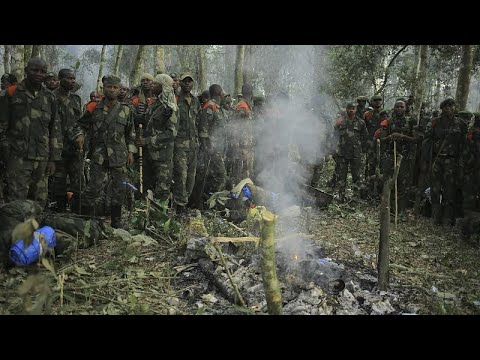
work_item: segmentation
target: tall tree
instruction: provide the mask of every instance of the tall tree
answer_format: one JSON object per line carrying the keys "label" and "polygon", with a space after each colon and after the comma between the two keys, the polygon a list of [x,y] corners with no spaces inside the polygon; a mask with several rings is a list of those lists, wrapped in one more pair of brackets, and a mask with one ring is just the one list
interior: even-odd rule
{"label": "tall tree", "polygon": [[419,45],[419,61],[416,73],[416,85],[415,92],[411,93],[415,95],[415,102],[416,106],[415,107],[418,113],[418,115],[425,98],[425,91],[427,84],[427,77],[428,55],[428,45]]}
{"label": "tall tree", "polygon": [[204,45],[197,45],[197,49],[198,69],[198,76],[199,92],[207,89],[207,74],[206,63],[205,54],[206,46]]}
{"label": "tall tree", "polygon": [[96,87],[97,93],[98,94],[100,94],[101,84],[103,83],[101,83],[103,68],[105,61],[105,57],[106,45],[102,45],[102,47],[100,61],[98,74]]}
{"label": "tall tree", "polygon": [[41,53],[42,45],[32,45],[32,50],[31,57],[36,57],[41,56]]}
{"label": "tall tree", "polygon": [[11,53],[11,45],[3,45],[4,47],[3,61],[4,65],[4,72],[6,73],[10,73],[10,69]]}
{"label": "tall tree", "polygon": [[32,51],[33,45],[25,45],[24,52],[24,64],[27,64],[32,55]]}
{"label": "tall tree", "polygon": [[235,95],[241,93],[241,91],[243,83],[243,67],[244,63],[245,45],[237,45],[237,50],[235,66],[235,82],[234,89]]}
{"label": "tall tree", "polygon": [[11,58],[11,72],[17,77],[18,81],[21,81],[24,77],[24,69],[25,65],[24,60],[24,45],[13,45],[12,47]]}
{"label": "tall tree", "polygon": [[139,45],[139,47],[137,51],[137,55],[135,61],[130,77],[130,85],[132,86],[136,86],[139,84],[141,75],[143,71],[144,67],[145,56],[146,56],[147,45]]}
{"label": "tall tree", "polygon": [[253,74],[253,45],[245,45],[244,56],[243,77],[243,83],[245,83],[252,84]]}
{"label": "tall tree", "polygon": [[164,46],[160,45],[156,45],[155,48],[155,74],[164,73],[166,72],[165,59],[165,50]]}
{"label": "tall tree", "polygon": [[119,70],[121,61],[123,54],[124,46],[122,45],[118,45],[118,49],[117,51],[115,63],[114,68],[114,75],[118,76],[119,74]]}
{"label": "tall tree", "polygon": [[459,72],[457,83],[456,97],[457,109],[460,111],[465,110],[467,103],[469,93],[469,89],[472,71],[473,59],[473,53],[474,45],[462,45],[462,60]]}

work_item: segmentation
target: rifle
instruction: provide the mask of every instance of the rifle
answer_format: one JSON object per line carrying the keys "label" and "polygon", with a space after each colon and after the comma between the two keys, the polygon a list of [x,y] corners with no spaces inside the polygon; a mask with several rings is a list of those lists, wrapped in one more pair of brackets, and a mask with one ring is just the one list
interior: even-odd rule
{"label": "rifle", "polygon": [[82,196],[82,185],[84,174],[84,162],[83,149],[79,149],[79,153],[78,154],[80,158],[80,165],[81,163],[80,170],[79,189],[78,201],[79,201],[78,211],[79,215],[81,215],[82,201],[81,202]]}

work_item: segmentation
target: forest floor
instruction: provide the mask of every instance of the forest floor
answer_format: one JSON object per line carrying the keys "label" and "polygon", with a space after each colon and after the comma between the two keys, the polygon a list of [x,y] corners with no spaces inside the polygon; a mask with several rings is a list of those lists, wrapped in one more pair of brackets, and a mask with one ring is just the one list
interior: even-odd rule
{"label": "forest floor", "polygon": [[[235,251],[229,252],[229,247],[223,247],[231,271],[245,301],[245,306],[235,305],[229,294],[232,288],[217,256],[211,254],[209,261],[214,264],[210,277],[198,257],[189,255],[186,243],[206,235],[240,237],[243,231],[227,222],[214,212],[204,212],[202,218],[206,227],[200,231],[192,230],[191,221],[186,220],[180,234],[176,238],[139,235],[132,236],[125,231],[117,231],[115,236],[100,241],[88,249],[77,249],[71,256],[55,258],[55,274],[39,264],[31,268],[14,267],[0,270],[0,314],[38,313],[67,314],[267,314],[267,309],[258,259],[258,248],[253,244],[237,244]],[[299,208],[295,214],[279,219],[276,229],[277,238],[293,233],[304,239],[300,242],[321,252],[322,263],[334,264],[336,270],[348,275],[347,285],[343,291],[333,293],[310,277],[301,283],[291,279],[300,272],[285,271],[285,256],[278,254],[278,275],[281,286],[285,314],[480,314],[480,253],[478,243],[462,241],[457,228],[433,226],[430,218],[420,217],[416,218],[410,213],[396,226],[391,223],[390,244],[390,282],[388,292],[381,292],[376,289],[376,269],[379,235],[379,220],[378,205],[359,201],[341,204],[335,200],[326,210],[314,210],[308,225],[306,212]],[[20,296],[23,281],[32,273],[37,273],[37,281],[29,294]],[[238,226],[245,231],[258,236],[258,229],[247,222]],[[217,282],[226,284],[222,292]],[[295,262],[298,255],[294,256],[287,261]]]}

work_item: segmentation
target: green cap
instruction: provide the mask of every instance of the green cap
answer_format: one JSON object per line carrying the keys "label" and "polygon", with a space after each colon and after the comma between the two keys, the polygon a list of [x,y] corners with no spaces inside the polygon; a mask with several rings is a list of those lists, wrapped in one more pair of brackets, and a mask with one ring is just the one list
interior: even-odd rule
{"label": "green cap", "polygon": [[362,101],[366,101],[364,102],[368,101],[368,97],[366,96],[358,96],[357,98],[357,102]]}
{"label": "green cap", "polygon": [[53,72],[48,72],[45,78],[47,79],[48,78],[57,77],[57,75]]}
{"label": "green cap", "polygon": [[370,102],[372,102],[376,100],[383,100],[382,96],[378,95],[373,95],[370,100]]}
{"label": "green cap", "polygon": [[357,106],[357,104],[355,102],[351,101],[349,102],[347,102],[345,106],[346,110],[348,108],[353,108]]}
{"label": "green cap", "polygon": [[382,110],[379,114],[380,116],[389,114],[389,111],[386,109]]}
{"label": "green cap", "polygon": [[180,76],[180,81],[184,80],[185,78],[189,77],[193,80],[194,80],[193,76],[188,72],[184,72],[186,73],[182,73]]}
{"label": "green cap", "polygon": [[121,81],[121,80],[118,76],[112,75],[108,75],[107,77],[106,75],[103,81],[104,85],[110,84],[113,85],[120,85]]}

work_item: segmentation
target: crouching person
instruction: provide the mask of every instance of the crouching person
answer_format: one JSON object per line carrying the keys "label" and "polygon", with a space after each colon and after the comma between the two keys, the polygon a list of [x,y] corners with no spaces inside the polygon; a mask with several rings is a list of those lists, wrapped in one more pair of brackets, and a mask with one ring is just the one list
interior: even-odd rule
{"label": "crouching person", "polygon": [[86,133],[90,141],[89,156],[91,160],[90,180],[82,197],[82,214],[90,214],[95,215],[95,205],[100,193],[105,175],[108,172],[112,182],[111,226],[115,228],[121,227],[121,209],[125,196],[125,188],[122,183],[126,180],[126,165],[133,165],[133,153],[137,152],[134,144],[135,138],[132,112],[128,106],[117,101],[120,90],[120,79],[115,76],[107,76],[104,81],[104,99],[89,103],[84,114],[79,120],[74,132],[74,138],[80,149],[83,149]]}

